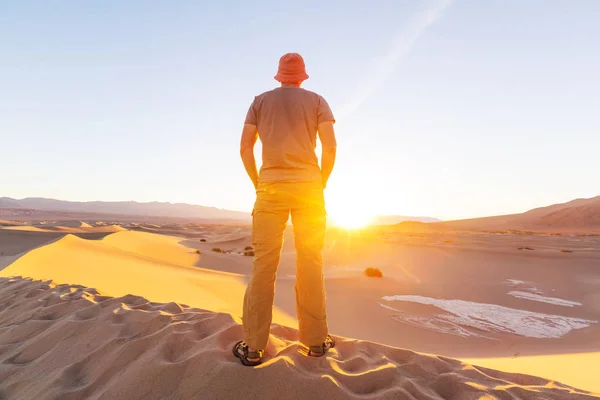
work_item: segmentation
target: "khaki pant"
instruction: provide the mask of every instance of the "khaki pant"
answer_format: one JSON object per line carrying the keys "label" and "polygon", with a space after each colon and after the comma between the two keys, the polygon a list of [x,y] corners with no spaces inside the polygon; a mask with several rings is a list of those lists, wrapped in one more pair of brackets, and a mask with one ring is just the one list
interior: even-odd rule
{"label": "khaki pant", "polygon": [[272,317],[276,275],[283,243],[283,233],[291,213],[297,255],[296,264],[296,306],[299,323],[300,341],[307,346],[318,346],[322,344],[328,332],[326,317],[326,306],[323,273],[322,251],[324,244],[326,221],[323,187],[320,182],[280,183],[259,183],[253,214],[253,244],[255,253],[252,276],[245,293],[243,312],[244,340],[251,348],[264,349],[267,345]]}

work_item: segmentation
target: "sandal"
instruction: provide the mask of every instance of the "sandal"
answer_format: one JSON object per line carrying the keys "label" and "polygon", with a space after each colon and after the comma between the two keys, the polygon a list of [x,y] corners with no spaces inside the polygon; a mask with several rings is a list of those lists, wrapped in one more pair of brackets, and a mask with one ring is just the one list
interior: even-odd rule
{"label": "sandal", "polygon": [[319,346],[313,346],[309,347],[308,355],[314,357],[321,357],[326,354],[328,350],[335,347],[335,341],[332,336],[328,334],[324,342]]}
{"label": "sandal", "polygon": [[[252,352],[248,352],[248,345],[243,342],[245,341],[238,341],[233,348],[233,353],[236,357],[240,359],[241,363],[246,366],[254,366],[262,364],[263,350],[260,350]],[[259,359],[254,361],[248,359]]]}

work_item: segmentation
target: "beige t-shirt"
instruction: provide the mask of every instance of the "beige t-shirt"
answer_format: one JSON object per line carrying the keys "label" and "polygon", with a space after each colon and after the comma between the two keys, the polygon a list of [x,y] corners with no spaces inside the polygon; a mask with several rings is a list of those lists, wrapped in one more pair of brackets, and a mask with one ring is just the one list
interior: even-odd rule
{"label": "beige t-shirt", "polygon": [[318,181],[322,180],[317,156],[315,152],[318,125],[323,122],[335,121],[332,111],[323,97],[313,92],[298,87],[280,87],[256,96],[247,113],[245,123],[256,125],[262,145],[262,165],[259,175],[259,182],[295,182]]}

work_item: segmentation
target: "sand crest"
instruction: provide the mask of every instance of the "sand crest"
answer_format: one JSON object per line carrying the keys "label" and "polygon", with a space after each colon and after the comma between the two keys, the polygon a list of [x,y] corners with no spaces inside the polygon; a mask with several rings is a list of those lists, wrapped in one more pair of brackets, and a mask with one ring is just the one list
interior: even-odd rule
{"label": "sand crest", "polygon": [[55,232],[66,233],[109,233],[122,231],[126,230],[118,225],[105,225],[93,226],[87,223],[79,221],[61,221],[56,223],[46,223],[42,224],[5,226],[0,229],[12,231],[41,232],[45,232],[50,233]]}
{"label": "sand crest", "polygon": [[229,314],[191,308],[174,303],[152,303],[141,297],[130,295],[114,298],[100,295],[96,290],[74,285],[63,285],[17,278],[0,278],[0,398],[89,399],[240,399],[320,398],[335,399],[449,399],[501,398],[550,399],[598,398],[591,394],[554,382],[526,375],[503,373],[466,364],[453,359],[423,354],[364,341],[357,341],[340,338],[338,346],[325,357],[317,359],[304,356],[298,343],[296,329],[274,326],[265,364],[254,369],[243,367],[231,353],[231,347],[241,335],[241,328]]}

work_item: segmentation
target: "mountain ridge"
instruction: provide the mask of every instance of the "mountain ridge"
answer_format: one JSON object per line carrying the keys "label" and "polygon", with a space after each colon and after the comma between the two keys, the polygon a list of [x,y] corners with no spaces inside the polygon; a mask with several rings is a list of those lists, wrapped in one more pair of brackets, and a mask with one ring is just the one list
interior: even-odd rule
{"label": "mountain ridge", "polygon": [[[477,230],[502,229],[557,229],[600,230],[600,195],[589,198],[580,198],[565,202],[532,209],[521,213],[459,220],[443,221],[429,217],[414,217],[398,215],[388,215],[373,217],[372,225],[392,225],[417,223],[422,224],[429,229],[454,229]],[[156,217],[241,222],[251,222],[251,213],[224,209],[216,207],[197,205],[185,203],[120,201],[113,202],[99,201],[79,202],[37,197],[18,199],[7,197],[0,197],[0,209],[24,210],[71,213],[104,214],[143,217]]]}
{"label": "mountain ridge", "polygon": [[600,195],[589,198],[580,198],[566,202],[532,209],[521,213],[441,222],[429,224],[431,229],[456,229],[473,230],[496,229],[565,230],[570,229],[600,231]]}
{"label": "mountain ridge", "polygon": [[229,210],[208,206],[196,205],[185,203],[155,202],[120,201],[111,202],[101,201],[94,201],[80,202],[38,197],[30,197],[22,199],[16,199],[8,197],[0,197],[0,208],[26,209],[46,211],[74,212],[104,214],[129,215],[142,216],[188,218],[250,220],[250,212]]}

